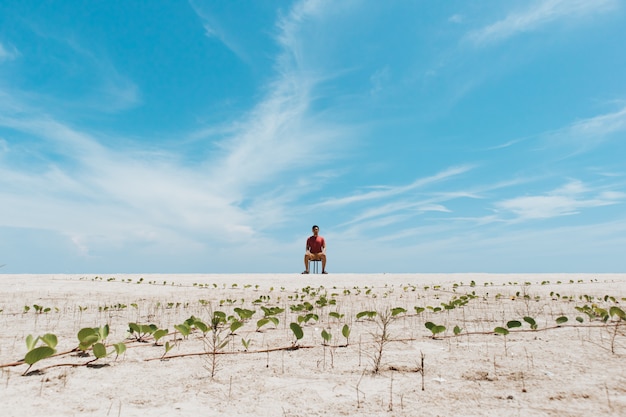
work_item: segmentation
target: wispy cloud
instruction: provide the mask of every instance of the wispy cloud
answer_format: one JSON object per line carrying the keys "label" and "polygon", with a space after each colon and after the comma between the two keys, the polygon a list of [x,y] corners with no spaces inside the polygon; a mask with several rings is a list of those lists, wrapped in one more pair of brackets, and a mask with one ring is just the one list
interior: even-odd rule
{"label": "wispy cloud", "polygon": [[18,50],[14,47],[9,47],[5,46],[1,41],[0,43],[0,62],[2,61],[15,59],[19,54]]}
{"label": "wispy cloud", "polygon": [[569,127],[565,129],[562,133],[568,136],[585,140],[600,141],[610,134],[626,130],[626,106],[615,112],[605,114],[582,120],[574,123]]}
{"label": "wispy cloud", "polygon": [[466,164],[465,166],[454,167],[447,169],[432,176],[417,179],[410,184],[402,186],[377,186],[369,188],[376,188],[375,190],[347,197],[331,199],[325,201],[319,204],[320,207],[343,206],[364,201],[384,199],[402,194],[421,187],[449,179],[450,178],[468,172],[474,167]]}
{"label": "wispy cloud", "polygon": [[209,13],[205,11],[203,7],[199,6],[195,1],[190,1],[189,3],[194,11],[202,21],[202,23],[206,36],[216,40],[222,44],[243,62],[250,63],[250,58],[244,47],[230,34],[222,28],[218,21]]}
{"label": "wispy cloud", "polygon": [[[106,145],[107,137],[91,134],[56,117],[24,104],[14,95],[0,107],[8,111],[0,115],[0,126],[36,139],[46,150],[28,149],[29,157],[38,159],[37,168],[13,163],[0,165],[1,226],[54,230],[68,237],[80,253],[87,256],[93,247],[122,245],[130,241],[153,245],[184,241],[190,245],[215,247],[234,242],[244,242],[270,226],[284,221],[290,215],[287,207],[309,188],[303,187],[296,192],[291,189],[306,175],[306,167],[316,164],[316,173],[324,173],[319,160],[333,160],[325,152],[341,155],[341,146],[327,146],[338,138],[349,136],[350,130],[327,122],[310,110],[311,95],[317,80],[299,66],[293,46],[298,44],[298,22],[306,20],[306,13],[320,11],[310,2],[301,2],[278,23],[279,33],[277,39],[283,51],[277,58],[277,77],[261,90],[266,92],[257,105],[228,128],[219,129],[222,139],[203,164],[188,167],[177,152],[137,152],[131,148],[111,148]],[[5,153],[18,157],[24,149],[5,142]]]}
{"label": "wispy cloud", "polygon": [[581,18],[587,18],[595,14],[605,13],[619,7],[619,2],[615,0],[599,0],[595,1],[579,0],[543,0],[533,2],[531,6],[524,10],[511,13],[503,19],[467,34],[466,39],[477,46],[482,46],[503,41],[518,34],[535,30],[545,25],[562,19]]}
{"label": "wispy cloud", "polygon": [[579,181],[571,181],[563,186],[544,195],[526,196],[512,198],[497,203],[496,208],[501,212],[513,214],[515,217],[513,221],[522,221],[536,219],[544,219],[561,216],[577,214],[583,209],[617,204],[626,199],[626,194],[615,191],[593,191]]}

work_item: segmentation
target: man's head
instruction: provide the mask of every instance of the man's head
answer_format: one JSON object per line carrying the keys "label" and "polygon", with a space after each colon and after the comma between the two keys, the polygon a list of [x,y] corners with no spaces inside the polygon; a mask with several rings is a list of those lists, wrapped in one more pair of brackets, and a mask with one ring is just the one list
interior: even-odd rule
{"label": "man's head", "polygon": [[317,225],[313,225],[312,228],[312,232],[316,237],[319,232],[319,227]]}

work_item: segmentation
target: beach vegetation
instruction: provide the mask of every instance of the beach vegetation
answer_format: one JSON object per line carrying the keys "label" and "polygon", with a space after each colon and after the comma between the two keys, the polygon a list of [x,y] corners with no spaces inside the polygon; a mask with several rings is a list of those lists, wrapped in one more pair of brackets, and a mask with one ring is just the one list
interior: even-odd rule
{"label": "beach vegetation", "polygon": [[431,331],[432,335],[431,334],[431,338],[435,339],[437,335],[446,331],[446,327],[442,325],[437,325],[434,323],[429,321],[424,324],[427,329]]}
{"label": "beach vegetation", "polygon": [[140,324],[133,322],[128,324],[129,328],[128,330],[130,337],[135,339],[135,341],[140,342],[146,342],[148,337],[154,334],[159,328],[154,324]]}
{"label": "beach vegetation", "polygon": [[[51,333],[47,333],[42,336],[39,336],[35,338],[29,334],[26,338],[27,353],[24,358],[24,363],[29,365],[23,375],[27,375],[32,366],[39,361],[53,356],[56,352],[56,348],[58,341],[57,336]],[[36,346],[38,342],[41,342],[40,346]]]}
{"label": "beach vegetation", "polygon": [[292,346],[296,346],[298,341],[302,339],[304,335],[304,333],[302,327],[297,323],[293,322],[291,323],[290,324],[290,328],[292,331],[294,335],[295,339]]}

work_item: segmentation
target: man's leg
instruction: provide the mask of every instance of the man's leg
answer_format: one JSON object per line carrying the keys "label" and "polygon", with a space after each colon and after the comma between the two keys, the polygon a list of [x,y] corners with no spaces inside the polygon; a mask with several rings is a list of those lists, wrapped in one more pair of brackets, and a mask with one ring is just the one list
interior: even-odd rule
{"label": "man's leg", "polygon": [[319,256],[322,261],[322,274],[326,272],[326,254],[321,252]]}
{"label": "man's leg", "polygon": [[306,255],[305,253],[304,258],[305,272],[303,273],[309,273],[309,263],[310,257],[307,253]]}

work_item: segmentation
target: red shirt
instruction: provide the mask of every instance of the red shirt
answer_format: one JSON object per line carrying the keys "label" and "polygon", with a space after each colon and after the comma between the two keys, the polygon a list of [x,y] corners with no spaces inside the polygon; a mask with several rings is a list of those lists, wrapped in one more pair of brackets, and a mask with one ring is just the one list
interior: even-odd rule
{"label": "red shirt", "polygon": [[325,241],[323,237],[318,235],[319,236],[311,235],[307,240],[307,248],[309,248],[310,252],[314,254],[317,254],[322,252],[322,248],[325,247]]}

